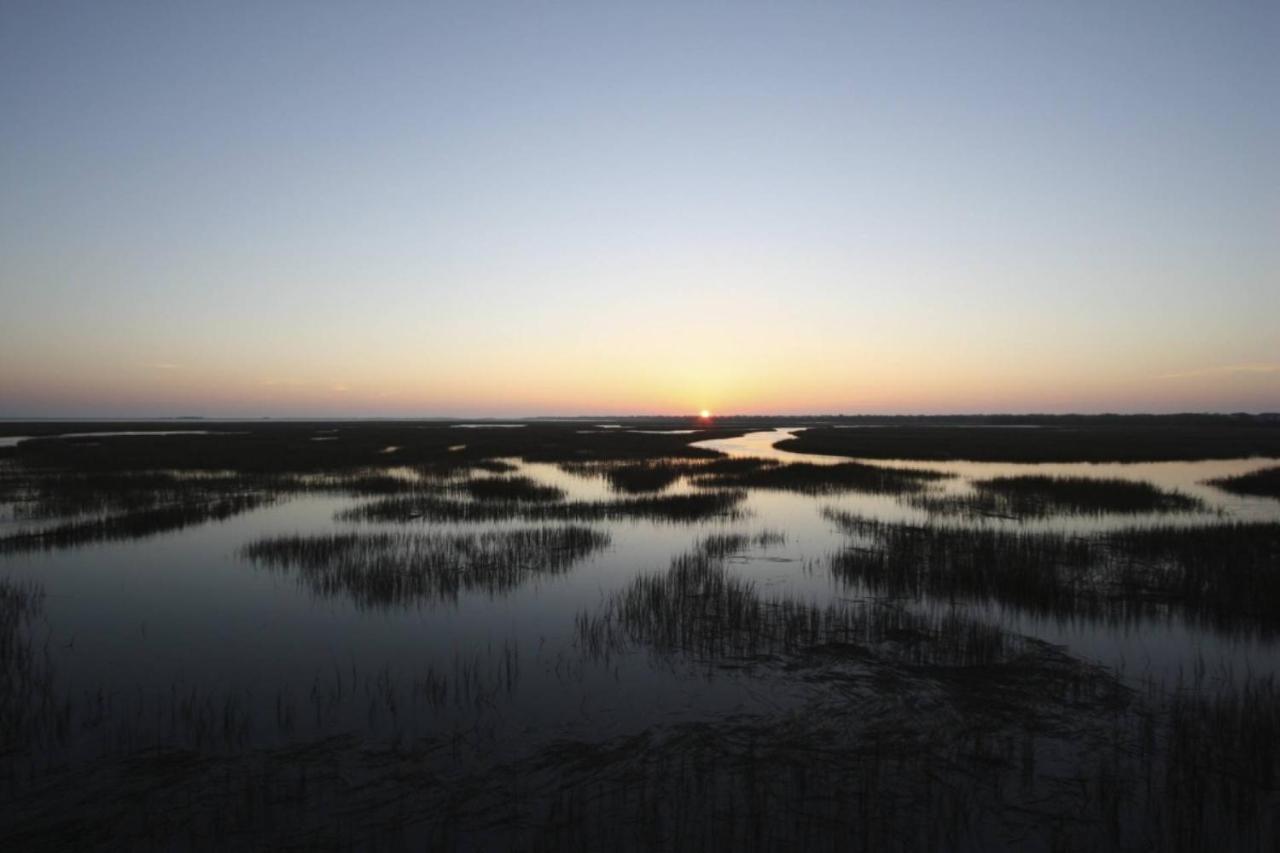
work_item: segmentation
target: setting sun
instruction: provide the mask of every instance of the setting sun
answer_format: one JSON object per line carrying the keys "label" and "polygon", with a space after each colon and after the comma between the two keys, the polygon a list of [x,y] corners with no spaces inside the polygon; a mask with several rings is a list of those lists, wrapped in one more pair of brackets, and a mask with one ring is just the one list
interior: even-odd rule
{"label": "setting sun", "polygon": [[702,409],[699,415],[701,419],[709,419],[711,416],[711,412],[706,409]]}

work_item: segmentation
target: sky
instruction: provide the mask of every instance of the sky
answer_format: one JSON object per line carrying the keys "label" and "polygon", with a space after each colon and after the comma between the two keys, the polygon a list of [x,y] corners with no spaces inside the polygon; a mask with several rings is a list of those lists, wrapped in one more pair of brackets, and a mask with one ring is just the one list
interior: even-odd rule
{"label": "sky", "polygon": [[617,3],[67,2],[0,2],[0,417],[481,416],[670,413],[837,413],[1279,411],[1280,386],[1280,3],[1211,2]]}

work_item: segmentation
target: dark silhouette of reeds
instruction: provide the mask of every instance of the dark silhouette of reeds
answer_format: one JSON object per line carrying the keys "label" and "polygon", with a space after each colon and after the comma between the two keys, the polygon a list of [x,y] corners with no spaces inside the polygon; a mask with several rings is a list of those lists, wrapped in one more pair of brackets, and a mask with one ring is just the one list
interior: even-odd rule
{"label": "dark silhouette of reeds", "polygon": [[696,551],[709,557],[720,559],[736,555],[747,550],[771,548],[785,543],[787,537],[780,531],[764,530],[755,534],[735,533],[713,534],[707,536],[697,542]]}
{"label": "dark silhouette of reeds", "polygon": [[[42,613],[45,593],[42,586],[33,582],[19,583],[0,577],[0,759],[11,754],[20,754],[64,740],[70,731],[70,707],[55,694],[47,653],[36,648],[30,630],[31,625]],[[1,788],[6,774],[0,773]]]}
{"label": "dark silhouette of reeds", "polygon": [[1100,478],[1026,475],[972,481],[973,493],[954,495],[922,494],[908,495],[905,499],[908,504],[932,513],[950,515],[989,516],[1015,518],[1040,518],[1058,514],[1093,515],[1108,513],[1166,513],[1198,511],[1206,508],[1202,501],[1179,492],[1163,490],[1150,483],[1113,478]]}
{"label": "dark silhouette of reeds", "polygon": [[302,585],[322,596],[346,596],[362,606],[386,606],[424,600],[455,600],[460,592],[478,590],[494,595],[510,591],[535,575],[562,572],[589,554],[608,545],[608,534],[578,525],[459,534],[427,533],[356,533],[325,536],[294,536],[271,538],[251,544],[243,550],[244,556],[260,565],[296,574]]}
{"label": "dark silhouette of reeds", "polygon": [[775,460],[747,457],[726,457],[710,459],[682,459],[664,458],[633,462],[602,461],[580,462],[561,462],[559,467],[569,473],[586,478],[598,477],[604,479],[614,491],[626,494],[642,494],[662,491],[682,477],[718,475],[737,475],[773,467],[780,464]]}
{"label": "dark silhouette of reeds", "polygon": [[746,492],[725,490],[692,494],[628,498],[603,501],[573,501],[540,503],[518,500],[461,501],[429,495],[388,497],[366,503],[338,513],[341,520],[372,521],[404,521],[417,519],[446,522],[482,522],[508,520],[544,521],[593,521],[638,518],[676,522],[690,522],[731,515],[746,496]]}
{"label": "dark silhouette of reeds", "polygon": [[1137,617],[1165,612],[1172,608],[1227,631],[1280,629],[1280,523],[1228,523],[1206,526],[1164,526],[1117,531],[1086,537],[1054,533],[887,523],[829,510],[825,514],[852,536],[849,547],[831,558],[831,570],[838,579],[863,584],[880,595],[995,601],[1046,614]]}
{"label": "dark silhouette of reeds", "polygon": [[668,460],[612,466],[605,468],[603,474],[610,486],[616,491],[629,494],[635,494],[662,491],[677,480],[687,472],[687,466],[674,463]]}
{"label": "dark silhouette of reeds", "polygon": [[[25,467],[81,472],[98,471],[194,470],[251,473],[335,472],[393,464],[444,471],[461,470],[519,456],[531,461],[562,462],[600,460],[642,460],[662,458],[714,459],[719,453],[689,446],[695,441],[743,434],[747,429],[718,427],[691,434],[652,434],[621,430],[583,431],[580,423],[532,421],[519,429],[454,429],[449,422],[256,422],[208,424],[206,435],[138,435],[57,437],[56,432],[126,431],[137,425],[99,424],[32,425],[32,437],[5,454]],[[689,421],[675,418],[663,426],[684,426]],[[387,447],[396,447],[394,454],[385,454]],[[143,426],[155,430],[157,423]]]}
{"label": "dark silhouette of reeds", "polygon": [[1025,462],[1124,462],[1237,458],[1256,456],[1280,458],[1280,422],[1220,416],[1030,416],[1006,416],[850,419],[850,423],[871,428],[843,428],[825,425],[813,426],[778,444],[779,448],[795,452],[837,455],[859,458]]}
{"label": "dark silhouette of reeds", "polygon": [[1225,491],[1237,494],[1280,498],[1280,466],[1275,466],[1244,474],[1231,477],[1220,478],[1208,481],[1209,484]]}
{"label": "dark silhouette of reeds", "polygon": [[977,665],[994,663],[1010,654],[1010,638],[999,629],[953,616],[920,615],[896,606],[843,602],[820,606],[792,598],[765,598],[753,582],[736,576],[725,566],[722,543],[716,542],[675,559],[666,573],[641,575],[596,613],[580,613],[576,621],[580,646],[594,654],[610,654],[635,643],[663,654],[677,653],[708,661],[751,660],[818,651],[839,654],[864,654],[869,647],[896,641],[894,655],[917,664]]}
{"label": "dark silhouette of reeds", "polygon": [[558,487],[540,484],[528,476],[514,476],[512,477],[491,477],[471,479],[461,482],[457,488],[474,500],[505,502],[513,501],[522,502],[553,502],[562,500],[567,494]]}
{"label": "dark silhouette of reeds", "polygon": [[244,495],[206,501],[145,509],[81,521],[74,521],[33,530],[25,530],[0,538],[0,552],[64,548],[105,541],[133,539],[181,529],[193,525],[222,520],[259,507],[268,502],[271,497],[259,495]]}
{"label": "dark silhouette of reeds", "polygon": [[952,476],[941,472],[901,468],[894,468],[851,462],[831,465],[796,463],[757,467],[736,471],[724,471],[696,477],[694,482],[699,485],[718,487],[751,488],[788,490],[809,494],[827,494],[851,491],[879,494],[901,494],[919,491],[929,483]]}

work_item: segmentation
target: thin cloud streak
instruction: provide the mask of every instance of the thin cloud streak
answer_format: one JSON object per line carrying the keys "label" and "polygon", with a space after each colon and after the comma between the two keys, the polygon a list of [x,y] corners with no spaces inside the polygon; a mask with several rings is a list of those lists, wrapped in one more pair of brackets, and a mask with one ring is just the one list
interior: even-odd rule
{"label": "thin cloud streak", "polygon": [[1280,373],[1280,364],[1257,363],[1214,367],[1182,372],[1178,372],[1158,375],[1154,378],[1165,380],[1244,374],[1275,374]]}

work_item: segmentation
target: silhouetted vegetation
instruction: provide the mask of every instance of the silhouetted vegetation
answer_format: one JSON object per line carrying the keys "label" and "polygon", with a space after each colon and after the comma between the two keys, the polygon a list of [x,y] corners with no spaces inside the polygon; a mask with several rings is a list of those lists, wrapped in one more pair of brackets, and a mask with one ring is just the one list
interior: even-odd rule
{"label": "silhouetted vegetation", "polygon": [[892,468],[851,462],[829,465],[803,463],[763,466],[735,472],[723,472],[697,477],[694,482],[699,485],[718,487],[777,489],[813,494],[827,494],[845,491],[854,491],[878,494],[900,494],[921,490],[927,483],[952,476],[941,472],[903,468]]}
{"label": "silhouetted vegetation", "polygon": [[746,497],[746,492],[725,490],[689,494],[627,498],[614,500],[543,503],[515,500],[460,501],[428,495],[399,496],[379,499],[339,512],[340,520],[373,521],[399,521],[418,520],[444,522],[477,522],[511,520],[539,521],[572,520],[584,521],[637,518],[678,522],[691,522],[730,514]]}
{"label": "silhouetted vegetation", "polygon": [[1280,458],[1280,423],[1251,418],[1210,417],[1200,418],[1059,418],[1037,417],[982,418],[980,423],[953,418],[888,420],[861,428],[841,428],[837,426],[814,426],[779,444],[779,448],[796,452],[847,456],[856,458],[1030,462],[1123,462],[1234,458],[1256,456]]}
{"label": "silhouetted vegetation", "polygon": [[831,559],[832,574],[846,581],[864,584],[875,593],[892,596],[927,596],[940,600],[991,600],[1041,613],[1070,615],[1137,616],[1157,614],[1172,608],[1230,631],[1254,628],[1270,632],[1280,628],[1280,524],[1268,523],[1178,527],[1166,526],[1112,532],[1089,537],[1050,533],[887,523],[828,510],[827,515],[853,537],[848,548]]}
{"label": "silhouetted vegetation", "polygon": [[1235,494],[1249,495],[1280,498],[1280,465],[1232,477],[1221,478],[1209,481],[1210,485]]}
{"label": "silhouetted vegetation", "polygon": [[687,468],[666,461],[612,466],[604,469],[604,476],[612,488],[616,491],[630,494],[662,491],[686,473]]}
{"label": "silhouetted vegetation", "polygon": [[[33,583],[18,583],[0,577],[0,761],[7,755],[28,752],[33,746],[66,737],[69,727],[69,710],[66,703],[55,694],[47,655],[38,650],[30,633],[30,626],[42,613],[45,593],[41,586]],[[5,774],[0,773],[0,788],[4,788]]]}
{"label": "silhouetted vegetation", "polygon": [[565,526],[465,534],[389,533],[278,537],[259,541],[243,549],[245,556],[261,565],[297,574],[300,581],[309,589],[322,596],[346,596],[364,606],[383,606],[423,600],[456,599],[460,591],[481,590],[493,595],[513,589],[532,576],[564,571],[583,557],[609,544],[608,535],[585,527]]}
{"label": "silhouetted vegetation", "polygon": [[1164,490],[1144,481],[1104,478],[1028,475],[972,481],[973,493],[940,495],[936,494],[910,495],[906,499],[909,504],[933,513],[1016,518],[1071,514],[1186,512],[1206,509],[1203,502],[1185,494]]}
{"label": "silhouetted vegetation", "polygon": [[205,522],[223,520],[261,506],[271,499],[260,495],[243,495],[195,503],[189,503],[145,509],[28,530],[0,537],[0,552],[60,548],[111,540],[133,539],[176,530]]}
{"label": "silhouetted vegetation", "polygon": [[[714,428],[690,434],[639,433],[628,430],[583,430],[581,422],[530,421],[520,429],[456,429],[451,422],[372,421],[304,423],[257,421],[208,425],[209,435],[136,435],[57,437],[56,432],[128,431],[136,425],[79,423],[47,426],[16,433],[37,435],[13,448],[12,458],[27,468],[53,468],[76,472],[173,470],[230,471],[245,473],[333,472],[391,464],[447,471],[514,457],[546,462],[672,458],[711,459],[719,454],[689,445],[704,439],[741,435],[744,429]],[[674,419],[661,423],[667,428],[688,425],[688,419]],[[152,431],[175,428],[173,424],[151,424]]]}
{"label": "silhouetted vegetation", "polygon": [[518,476],[516,477],[490,477],[466,480],[460,484],[458,488],[473,499],[481,501],[505,501],[552,502],[562,500],[565,496],[565,492],[559,488],[538,483],[530,477]]}
{"label": "silhouetted vegetation", "polygon": [[786,536],[780,531],[764,530],[755,534],[733,533],[712,534],[701,539],[697,544],[696,551],[708,557],[720,559],[732,556],[751,549],[766,549],[785,544]]}
{"label": "silhouetted vegetation", "polygon": [[918,663],[987,664],[1006,656],[1008,637],[997,628],[956,618],[923,616],[896,606],[873,606],[844,602],[820,607],[793,598],[763,598],[752,581],[733,576],[724,563],[722,543],[715,543],[674,559],[667,573],[639,575],[623,592],[611,598],[599,613],[578,615],[579,643],[594,653],[605,653],[636,642],[661,653],[680,653],[704,660],[748,660],[809,650],[857,654],[867,646],[896,640],[895,653]]}

